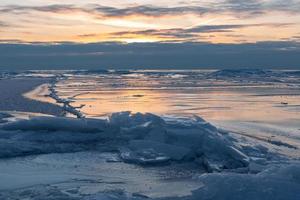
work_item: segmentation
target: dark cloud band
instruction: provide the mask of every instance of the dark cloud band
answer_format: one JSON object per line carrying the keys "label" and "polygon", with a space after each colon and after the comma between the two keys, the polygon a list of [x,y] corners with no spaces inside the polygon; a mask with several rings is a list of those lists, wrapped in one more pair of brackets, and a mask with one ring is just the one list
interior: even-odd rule
{"label": "dark cloud band", "polygon": [[86,44],[68,43],[50,44],[45,43],[23,44],[0,44],[0,69],[101,69],[114,68],[118,69],[131,68],[173,68],[178,69],[201,68],[241,68],[245,67],[250,68],[288,68],[299,69],[300,65],[300,43],[294,42],[266,42],[238,44],[225,44],[193,43],[187,42],[185,43],[133,43],[129,44],[115,43],[98,43]]}

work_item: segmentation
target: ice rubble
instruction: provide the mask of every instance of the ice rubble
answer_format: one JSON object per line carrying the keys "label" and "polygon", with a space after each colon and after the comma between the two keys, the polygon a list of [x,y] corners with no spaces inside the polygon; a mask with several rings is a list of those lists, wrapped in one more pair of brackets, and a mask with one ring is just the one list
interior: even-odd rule
{"label": "ice rubble", "polygon": [[238,77],[243,77],[247,78],[254,77],[268,77],[274,74],[275,72],[269,70],[255,69],[222,69],[224,70],[220,70],[210,73],[209,76],[214,77],[227,77],[231,78]]}
{"label": "ice rubble", "polygon": [[[295,200],[300,199],[300,194],[299,190],[300,186],[300,164],[294,164],[275,166],[258,174],[215,173],[201,175],[198,179],[204,186],[192,192],[192,195],[183,197],[177,197],[157,198],[154,200],[222,200],[226,199],[237,200],[264,200],[268,199],[281,200]],[[152,199],[138,194],[127,194],[120,191],[101,193],[89,196],[85,200],[141,200]]]}
{"label": "ice rubble", "polygon": [[243,200],[262,199],[293,200],[300,199],[300,194],[299,190],[300,186],[300,165],[295,163],[296,164],[283,165],[279,165],[271,167],[258,174],[238,174],[234,173],[214,174],[206,174],[199,177],[199,178],[204,184],[204,188],[199,189],[193,192],[192,196],[186,199],[192,200],[205,199],[212,199],[217,200],[226,199]]}
{"label": "ice rubble", "polygon": [[[142,165],[165,164],[176,162],[193,162],[206,169],[210,172],[223,170],[223,173],[208,173],[198,176],[194,176],[193,180],[199,181],[199,188],[192,192],[190,196],[159,198],[154,200],[193,200],[212,199],[216,200],[227,199],[239,200],[266,199],[300,199],[300,164],[296,162],[274,164],[266,166],[258,164],[261,162],[251,162],[256,158],[248,158],[255,152],[250,149],[243,148],[237,145],[235,140],[228,133],[219,130],[199,117],[189,118],[162,118],[152,114],[145,114],[125,112],[112,114],[108,119],[80,119],[57,117],[35,117],[30,119],[4,123],[0,124],[0,157],[5,158],[35,154],[59,152],[72,152],[90,150],[98,152],[107,151],[117,151],[123,161]],[[21,199],[30,195],[34,199],[48,199],[52,197],[56,199],[117,200],[142,200],[150,198],[138,193],[130,194],[125,191],[108,191],[82,196],[71,196],[52,186],[35,186],[33,187],[0,194],[0,198],[8,196],[12,199]],[[235,172],[239,169],[247,169],[249,173],[234,173],[224,169],[234,169]],[[261,151],[267,151],[267,149],[260,147]]]}
{"label": "ice rubble", "polygon": [[234,139],[227,134],[213,126],[199,117],[189,118],[171,118],[165,119],[149,113],[145,114],[138,113],[132,114],[129,112],[113,113],[108,119],[80,119],[56,117],[35,117],[28,120],[22,120],[14,122],[5,123],[0,126],[0,157],[10,157],[34,154],[61,152],[67,152],[87,150],[102,150],[118,151],[123,161],[144,165],[151,164],[160,164],[172,161],[182,162],[189,161],[195,162],[202,166],[209,171],[219,171],[223,169],[230,169],[243,168],[249,166],[249,157],[243,153],[241,148],[234,143]]}
{"label": "ice rubble", "polygon": [[218,173],[205,174],[193,178],[199,182],[199,188],[195,190],[188,196],[151,198],[145,195],[138,193],[129,193],[121,189],[109,190],[88,194],[81,195],[76,188],[68,189],[61,189],[54,185],[40,185],[27,188],[23,188],[11,191],[4,191],[0,193],[0,198],[16,200],[21,199],[29,199],[33,200],[48,199],[82,200],[222,200],[226,199],[235,200],[264,200],[268,199],[277,200],[296,200],[300,199],[300,194],[299,190],[300,186],[300,167],[299,163],[292,163],[286,164],[275,165],[257,174]]}
{"label": "ice rubble", "polygon": [[70,113],[74,115],[78,118],[84,118],[83,114],[75,108],[76,107],[71,106],[71,102],[70,100],[66,100],[60,97],[59,96],[57,93],[56,89],[55,91],[56,83],[59,79],[63,79],[66,78],[62,75],[58,76],[55,77],[57,78],[53,81],[52,82],[49,88],[49,92],[50,91],[49,97],[53,98],[56,102],[56,103],[64,105],[63,106],[63,110],[66,112]]}

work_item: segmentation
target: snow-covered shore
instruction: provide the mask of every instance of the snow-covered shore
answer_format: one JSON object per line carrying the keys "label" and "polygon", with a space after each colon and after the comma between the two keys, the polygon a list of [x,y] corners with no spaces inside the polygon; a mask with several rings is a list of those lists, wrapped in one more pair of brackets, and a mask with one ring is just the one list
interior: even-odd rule
{"label": "snow-covered shore", "polygon": [[40,113],[54,115],[59,115],[64,111],[61,107],[50,103],[42,102],[27,98],[24,97],[23,94],[28,92],[41,85],[50,81],[49,79],[41,78],[29,78],[24,77],[20,78],[14,78],[0,79],[0,111],[14,111],[27,112]]}

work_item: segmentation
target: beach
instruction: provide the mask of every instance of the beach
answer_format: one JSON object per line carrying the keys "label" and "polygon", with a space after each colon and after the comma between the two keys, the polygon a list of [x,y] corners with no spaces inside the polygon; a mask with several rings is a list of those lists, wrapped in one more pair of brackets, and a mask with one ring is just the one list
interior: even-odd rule
{"label": "beach", "polygon": [[30,77],[30,78],[23,77],[21,78],[16,78],[0,79],[0,89],[1,93],[0,100],[0,111],[13,111],[24,112],[39,113],[53,115],[57,116],[62,114],[62,108],[56,105],[49,103],[35,100],[24,97],[23,94],[33,90],[37,87],[45,83],[49,83],[50,79],[44,78],[34,78]]}

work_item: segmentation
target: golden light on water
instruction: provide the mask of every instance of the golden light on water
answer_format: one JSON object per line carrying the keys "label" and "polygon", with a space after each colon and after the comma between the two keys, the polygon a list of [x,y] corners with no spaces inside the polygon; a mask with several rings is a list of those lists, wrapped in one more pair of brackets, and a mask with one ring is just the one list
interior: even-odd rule
{"label": "golden light on water", "polygon": [[103,91],[101,92],[84,94],[77,97],[76,105],[83,104],[87,104],[82,109],[82,113],[88,113],[89,115],[96,116],[106,115],[108,113],[124,111],[140,112],[144,113],[148,112],[159,113],[165,113],[169,109],[167,103],[163,101],[159,98],[161,94],[153,90],[114,90],[112,91]]}
{"label": "golden light on water", "polygon": [[75,106],[86,105],[80,109],[86,115],[90,117],[101,117],[115,112],[126,111],[146,113],[150,112],[159,115],[187,115],[185,116],[197,115],[201,116],[208,120],[252,120],[274,122],[281,121],[278,117],[280,115],[286,118],[293,117],[296,119],[300,117],[297,113],[293,113],[280,107],[280,102],[288,99],[291,105],[300,103],[297,96],[261,96],[253,95],[251,88],[245,88],[244,92],[232,90],[213,89],[211,90],[194,90],[189,92],[189,90],[173,90],[133,89],[122,89],[104,90],[95,92],[83,93],[80,95],[76,96],[76,101],[72,104]]}

